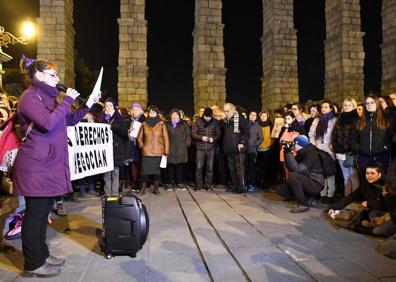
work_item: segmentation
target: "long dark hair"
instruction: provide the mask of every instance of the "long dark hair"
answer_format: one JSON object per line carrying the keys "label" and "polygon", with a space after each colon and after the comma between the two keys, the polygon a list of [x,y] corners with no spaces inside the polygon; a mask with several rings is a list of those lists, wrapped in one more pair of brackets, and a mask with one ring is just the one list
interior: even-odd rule
{"label": "long dark hair", "polygon": [[[369,97],[370,98],[374,100],[376,104],[376,109],[375,116],[376,126],[379,128],[383,129],[388,127],[390,122],[386,119],[385,114],[383,110],[379,100],[377,96],[373,94],[369,94],[365,99],[365,103]],[[357,123],[357,129],[362,130],[365,126],[367,122],[365,113],[359,119]],[[364,108],[366,113],[367,112],[365,108]]]}

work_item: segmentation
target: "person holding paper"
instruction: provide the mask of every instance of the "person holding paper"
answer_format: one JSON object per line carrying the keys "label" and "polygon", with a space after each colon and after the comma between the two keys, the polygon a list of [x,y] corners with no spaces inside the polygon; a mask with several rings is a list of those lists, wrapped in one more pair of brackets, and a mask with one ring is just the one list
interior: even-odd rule
{"label": "person holding paper", "polygon": [[138,136],[138,142],[139,146],[142,151],[141,170],[141,194],[145,194],[145,191],[149,176],[153,176],[153,183],[154,187],[153,194],[160,194],[158,189],[160,182],[160,177],[161,173],[160,168],[160,164],[162,156],[169,156],[169,140],[167,128],[164,122],[160,120],[159,114],[159,109],[155,106],[150,106],[148,109],[148,116],[141,127]]}
{"label": "person holding paper", "polygon": [[106,196],[119,196],[120,185],[119,184],[120,179],[119,178],[120,168],[125,162],[128,158],[126,149],[128,138],[128,130],[122,117],[118,110],[116,102],[113,98],[109,98],[104,102],[105,107],[105,111],[100,122],[110,124],[113,135],[113,147],[114,169],[113,171],[105,172],[103,175],[104,183],[104,189]]}
{"label": "person holding paper", "polygon": [[[54,202],[54,198],[73,191],[71,186],[67,146],[67,126],[77,124],[89,110],[86,104],[78,109],[72,114],[70,110],[75,99],[80,95],[75,89],[67,88],[66,94],[60,102],[55,101],[60,92],[56,87],[60,80],[57,71],[57,66],[52,62],[45,60],[36,60],[23,57],[21,61],[21,69],[30,83],[28,89],[24,91],[19,101],[17,113],[19,122],[24,133],[19,151],[16,157],[14,171],[14,194],[25,197],[26,209],[22,229],[22,241],[24,260],[24,271],[23,275],[28,276],[51,277],[60,274],[60,268],[66,261],[62,258],[58,258],[50,255],[46,242],[46,233],[48,222],[48,217]],[[89,99],[97,101],[100,96],[100,91],[92,93]]]}

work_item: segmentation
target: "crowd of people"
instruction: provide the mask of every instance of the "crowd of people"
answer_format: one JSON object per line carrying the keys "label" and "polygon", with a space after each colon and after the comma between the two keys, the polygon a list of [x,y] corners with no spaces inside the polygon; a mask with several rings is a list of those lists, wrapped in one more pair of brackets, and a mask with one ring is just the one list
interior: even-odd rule
{"label": "crowd of people", "polygon": [[[101,175],[102,192],[95,187],[98,177],[91,176],[72,183],[80,198],[97,197],[99,192],[109,196],[118,196],[133,190],[143,195],[149,190],[155,194],[173,189],[211,190],[217,188],[237,194],[254,192],[258,189],[275,192],[287,199],[294,199],[298,204],[289,211],[296,213],[305,212],[315,205],[327,207],[330,220],[339,221],[349,210],[360,215],[358,224],[353,223],[353,230],[389,238],[383,245],[390,256],[395,256],[396,211],[396,162],[391,163],[396,154],[396,94],[380,97],[371,92],[360,105],[353,98],[346,98],[340,107],[328,100],[309,106],[306,112],[302,103],[291,103],[278,110],[270,111],[247,111],[231,103],[201,109],[190,118],[180,109],[172,109],[168,115],[155,106],[149,106],[145,112],[142,105],[136,102],[128,109],[119,107],[113,97],[89,106],[73,101],[79,94],[74,90],[69,90],[62,99],[58,99],[59,92],[54,87],[59,80],[53,66],[48,62],[33,61],[34,68],[27,68],[32,84],[20,99],[1,93],[0,118],[0,156],[2,176],[13,177],[16,194],[29,211],[24,217],[23,227],[37,231],[39,238],[34,238],[21,232],[24,239],[25,271],[32,272],[45,265],[44,273],[55,273],[50,265],[61,266],[65,261],[49,255],[48,250],[34,250],[36,242],[45,240],[47,217],[54,204],[58,215],[65,215],[61,196],[73,190],[69,177],[64,171],[67,161],[63,152],[66,147],[66,127],[80,121],[105,123],[110,125],[113,135],[114,170]],[[57,172],[50,179],[41,174],[48,174],[48,167]],[[13,117],[14,111],[18,112],[20,128]],[[34,253],[40,253],[40,258],[35,257]]]}

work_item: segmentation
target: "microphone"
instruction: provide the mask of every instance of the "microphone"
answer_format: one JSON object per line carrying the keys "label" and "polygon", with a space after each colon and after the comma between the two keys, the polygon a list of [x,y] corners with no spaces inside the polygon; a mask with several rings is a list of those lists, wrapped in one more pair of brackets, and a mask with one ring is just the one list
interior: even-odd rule
{"label": "microphone", "polygon": [[[56,87],[58,91],[62,91],[62,92],[66,93],[66,92],[69,87],[66,86],[62,84],[57,84]],[[85,104],[85,102],[86,102],[84,98],[80,96],[77,96],[76,98],[80,103]]]}

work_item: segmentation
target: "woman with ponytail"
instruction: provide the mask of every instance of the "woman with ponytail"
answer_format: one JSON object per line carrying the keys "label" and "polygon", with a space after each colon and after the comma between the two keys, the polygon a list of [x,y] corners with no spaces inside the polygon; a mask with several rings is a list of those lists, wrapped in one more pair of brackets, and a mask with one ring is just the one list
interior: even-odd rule
{"label": "woman with ponytail", "polygon": [[68,87],[66,94],[60,102],[56,101],[59,94],[56,86],[59,82],[56,64],[46,60],[36,60],[23,57],[21,61],[21,69],[30,84],[21,96],[19,101],[17,113],[23,135],[20,149],[15,160],[14,173],[14,194],[25,197],[26,209],[22,229],[22,241],[24,260],[24,276],[52,277],[60,274],[60,268],[66,261],[62,258],[51,256],[46,242],[46,234],[48,222],[48,216],[54,203],[54,198],[73,191],[71,186],[67,148],[67,126],[77,124],[89,110],[85,105],[71,115],[70,109],[74,101],[80,94],[75,90]]}

